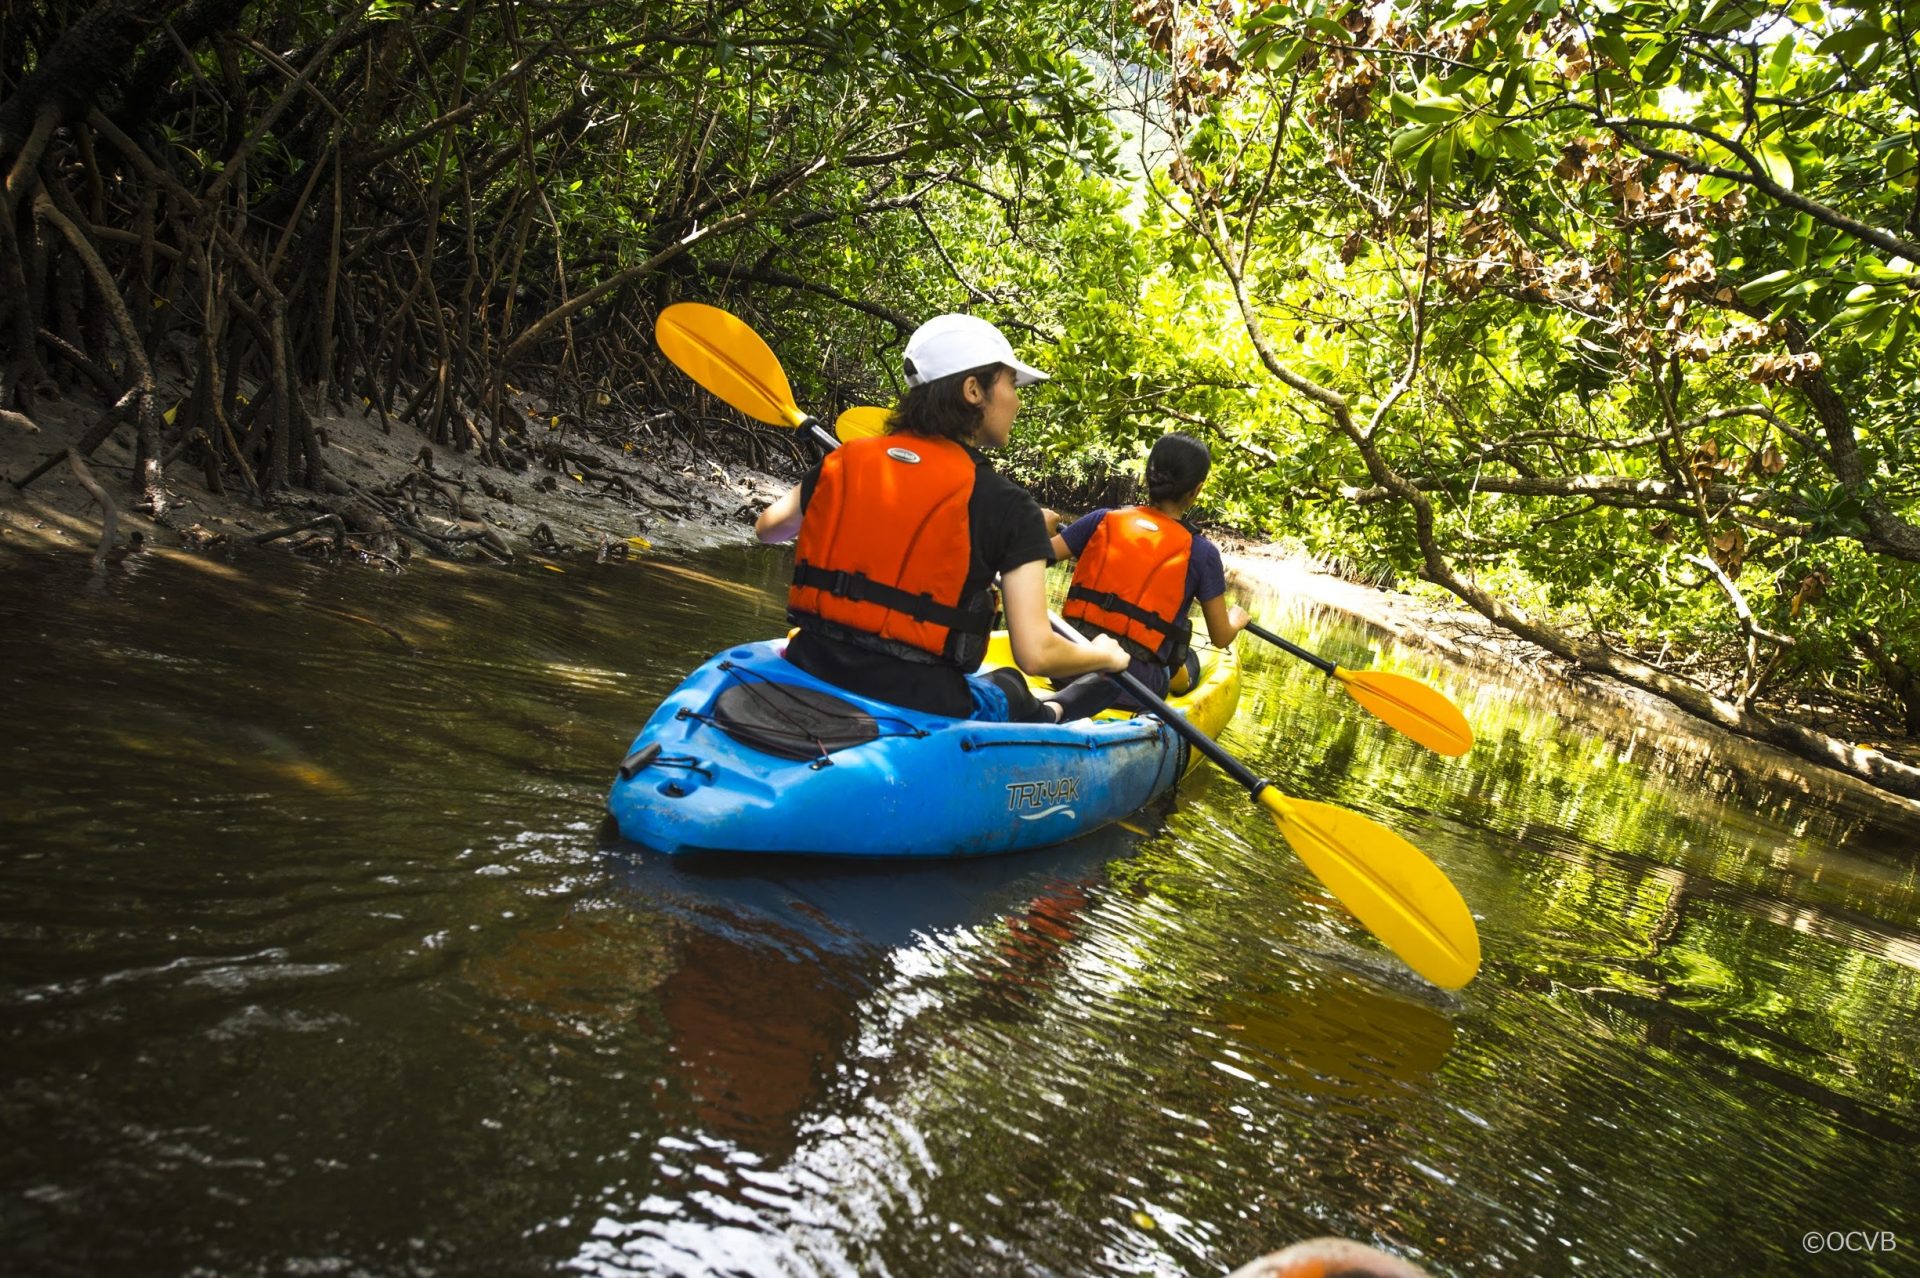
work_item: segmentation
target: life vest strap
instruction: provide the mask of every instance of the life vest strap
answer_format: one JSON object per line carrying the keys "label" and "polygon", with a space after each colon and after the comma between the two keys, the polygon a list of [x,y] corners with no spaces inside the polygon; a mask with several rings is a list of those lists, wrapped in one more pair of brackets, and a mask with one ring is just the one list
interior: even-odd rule
{"label": "life vest strap", "polygon": [[1102,610],[1123,616],[1144,626],[1161,636],[1171,638],[1176,623],[1141,607],[1113,592],[1090,589],[1079,585],[1069,587],[1067,600],[1084,602]]}
{"label": "life vest strap", "polygon": [[919,621],[942,626],[954,631],[985,636],[991,631],[994,610],[991,592],[985,593],[980,604],[972,608],[943,605],[928,594],[916,594],[875,581],[863,573],[821,569],[808,563],[795,563],[792,580],[794,586],[815,588],[854,602],[871,602]]}

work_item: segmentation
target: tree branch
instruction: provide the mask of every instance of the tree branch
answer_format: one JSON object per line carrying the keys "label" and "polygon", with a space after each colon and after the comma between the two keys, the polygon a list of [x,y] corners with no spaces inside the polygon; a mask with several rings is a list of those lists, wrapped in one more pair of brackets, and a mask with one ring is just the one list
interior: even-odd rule
{"label": "tree branch", "polygon": [[[1690,172],[1738,182],[1763,192],[1781,204],[1895,256],[1920,264],[1920,244],[1860,221],[1787,188],[1773,179],[1762,164],[1739,142],[1720,136],[1707,128],[1683,122],[1609,116],[1596,107],[1589,110],[1596,120],[1633,148],[1653,158],[1672,163]],[[1652,145],[1631,131],[1635,127],[1673,130],[1700,137],[1728,151],[1750,167],[1748,172],[1733,170]]]}

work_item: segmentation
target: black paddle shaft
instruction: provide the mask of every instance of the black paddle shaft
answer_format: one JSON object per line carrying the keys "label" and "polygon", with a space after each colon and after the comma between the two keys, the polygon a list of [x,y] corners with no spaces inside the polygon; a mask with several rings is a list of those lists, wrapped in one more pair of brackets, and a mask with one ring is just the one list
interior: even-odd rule
{"label": "black paddle shaft", "polygon": [[838,448],[841,442],[815,418],[810,415],[803,415],[804,419],[801,424],[830,452]]}
{"label": "black paddle shaft", "polygon": [[1255,623],[1250,622],[1245,628],[1260,638],[1281,648],[1321,669],[1323,673],[1331,677],[1336,673],[1337,664],[1304,649]]}
{"label": "black paddle shaft", "polygon": [[1254,795],[1269,787],[1271,783],[1259,777],[1160,698],[1154,695],[1132,674],[1124,671],[1111,675],[1141,705],[1151,710],[1193,746]]}
{"label": "black paddle shaft", "polygon": [[[1151,691],[1127,670],[1105,673],[1130,694],[1139,705],[1153,712],[1194,747],[1255,796],[1272,784],[1259,777]],[[1062,637],[1079,644],[1086,644],[1088,640],[1061,619],[1050,614],[1049,619],[1054,630]]]}

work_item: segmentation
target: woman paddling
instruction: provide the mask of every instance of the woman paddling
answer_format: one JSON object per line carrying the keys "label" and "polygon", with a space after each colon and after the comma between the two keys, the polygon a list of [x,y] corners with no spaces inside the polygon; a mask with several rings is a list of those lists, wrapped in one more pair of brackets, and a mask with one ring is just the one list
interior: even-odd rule
{"label": "woman paddling", "polygon": [[917,328],[904,352],[908,393],[893,414],[886,435],[846,443],[759,515],[755,535],[768,544],[799,537],[787,613],[799,630],[787,646],[786,659],[818,678],[859,695],[928,713],[1000,721],[1052,720],[1052,710],[1034,699],[1017,670],[977,674],[994,618],[993,581],[998,574],[1013,660],[1027,673],[1058,678],[1127,668],[1128,654],[1110,636],[1083,647],[1051,633],[1044,585],[1050,533],[1041,509],[1025,491],[995,472],[980,449],[1004,446],[1020,404],[1018,389],[1048,376],[1020,361],[999,329],[976,317],[949,313]]}
{"label": "woman paddling", "polygon": [[[1146,469],[1147,505],[1090,511],[1050,539],[1055,559],[1077,559],[1063,615],[1084,634],[1116,640],[1131,659],[1129,671],[1157,695],[1166,695],[1172,671],[1187,662],[1191,632],[1188,610],[1198,599],[1214,646],[1228,647],[1251,619],[1241,607],[1226,605],[1224,567],[1217,547],[1185,522],[1212,464],[1204,443],[1184,434],[1168,433],[1150,451]],[[1087,717],[1121,702],[1124,696],[1116,681],[1086,676],[1060,687],[1051,700],[1063,721]]]}

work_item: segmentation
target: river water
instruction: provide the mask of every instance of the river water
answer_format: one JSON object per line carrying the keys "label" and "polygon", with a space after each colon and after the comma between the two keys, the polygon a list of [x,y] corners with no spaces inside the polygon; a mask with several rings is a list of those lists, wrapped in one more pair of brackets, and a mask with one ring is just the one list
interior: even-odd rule
{"label": "river water", "polygon": [[1225,743],[1291,794],[1352,806],[1419,844],[1457,884],[1479,919],[1486,966],[1456,995],[1420,983],[1342,912],[1232,783],[1196,776],[1172,804],[1072,845],[1019,857],[927,867],[678,862],[602,838],[601,807],[613,768],[656,700],[709,652],[780,628],[784,555],[745,547],[626,565],[418,566],[400,578],[261,556],[247,563],[137,557],[97,579],[80,560],[0,562],[0,1268],[9,1274],[1218,1274],[1299,1238],[1332,1232],[1393,1250],[1441,1275],[1901,1274],[1919,1269],[1920,826],[1847,789],[1430,660],[1272,599],[1255,609],[1275,629],[1354,666],[1373,661],[1434,682],[1466,707],[1481,741],[1463,760],[1432,757],[1375,722],[1298,660],[1248,647],[1246,698]]}

